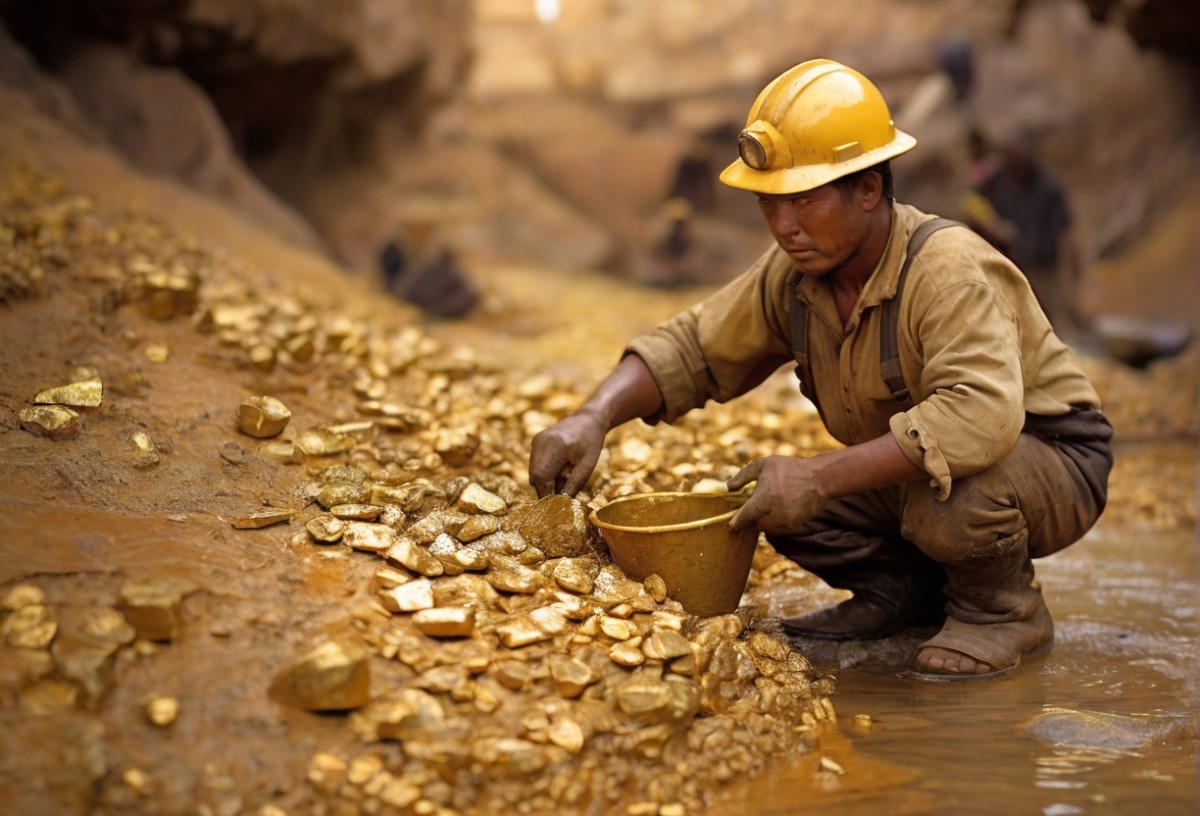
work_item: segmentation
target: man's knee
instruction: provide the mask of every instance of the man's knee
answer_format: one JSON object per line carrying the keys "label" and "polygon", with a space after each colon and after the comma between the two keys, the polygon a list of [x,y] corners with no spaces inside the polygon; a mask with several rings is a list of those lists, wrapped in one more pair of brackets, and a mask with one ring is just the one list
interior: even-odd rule
{"label": "man's knee", "polygon": [[938,501],[931,490],[922,485],[913,484],[905,503],[901,531],[904,538],[912,542],[928,557],[942,563],[962,559],[984,546],[1016,534],[1026,528],[1026,522],[1020,511],[1015,493],[997,469],[993,468],[956,482],[947,500]]}
{"label": "man's knee", "polygon": [[1022,434],[1013,450],[996,464],[978,473],[954,480],[949,497],[943,503],[936,500],[932,491],[920,483],[911,483],[905,493],[902,516],[902,534],[935,561],[946,562],[965,557],[979,548],[1026,531],[1031,553],[1040,556],[1063,548],[1083,535],[1098,513],[1081,511],[1093,503],[1088,482],[1068,467],[1056,449],[1029,434]]}

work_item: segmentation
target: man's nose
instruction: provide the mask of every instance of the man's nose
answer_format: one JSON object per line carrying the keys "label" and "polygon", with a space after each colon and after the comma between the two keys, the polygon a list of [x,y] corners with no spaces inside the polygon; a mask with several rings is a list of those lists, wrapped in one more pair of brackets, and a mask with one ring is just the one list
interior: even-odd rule
{"label": "man's nose", "polygon": [[794,206],[791,202],[781,202],[776,206],[771,208],[769,219],[769,225],[773,233],[777,235],[791,235],[803,231]]}

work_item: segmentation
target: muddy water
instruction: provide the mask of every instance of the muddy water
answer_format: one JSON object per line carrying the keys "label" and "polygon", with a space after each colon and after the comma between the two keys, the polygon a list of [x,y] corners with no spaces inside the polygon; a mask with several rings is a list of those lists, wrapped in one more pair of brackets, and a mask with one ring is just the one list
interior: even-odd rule
{"label": "muddy water", "polygon": [[[823,739],[823,752],[846,772],[820,771],[814,761],[773,772],[734,794],[732,803],[718,813],[793,814],[837,812],[842,815],[950,813],[961,814],[1195,814],[1200,800],[1197,705],[1200,694],[1200,567],[1200,540],[1194,531],[1109,531],[1102,524],[1078,545],[1038,563],[1038,573],[1057,626],[1056,647],[1006,678],[987,683],[927,684],[898,680],[889,672],[907,659],[918,640],[840,649],[822,655],[838,681],[834,699],[839,715],[838,728]],[[855,725],[855,714],[870,715],[870,727]]]}

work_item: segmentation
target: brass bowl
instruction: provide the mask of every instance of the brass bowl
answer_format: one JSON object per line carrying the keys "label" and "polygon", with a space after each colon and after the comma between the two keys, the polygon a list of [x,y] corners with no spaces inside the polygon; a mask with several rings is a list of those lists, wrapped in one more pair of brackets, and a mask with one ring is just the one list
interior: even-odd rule
{"label": "brass bowl", "polygon": [[688,612],[698,615],[725,614],[736,610],[746,586],[757,539],[757,530],[751,526],[735,533],[729,529],[729,521],[750,496],[743,493],[701,493],[665,492],[632,495],[620,498],[592,512],[589,519],[598,530],[608,546],[614,561],[629,577],[640,581],[654,573],[664,580],[668,596],[678,601]]}

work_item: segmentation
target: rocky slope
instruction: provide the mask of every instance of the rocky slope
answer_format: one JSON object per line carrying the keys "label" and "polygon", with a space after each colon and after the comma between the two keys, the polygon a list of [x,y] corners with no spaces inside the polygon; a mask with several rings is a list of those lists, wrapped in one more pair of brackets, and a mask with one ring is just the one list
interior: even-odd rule
{"label": "rocky slope", "polygon": [[[681,192],[693,201],[698,261],[689,273],[701,281],[724,280],[756,255],[761,242],[752,202],[711,182],[733,153],[733,136],[757,90],[781,69],[812,56],[832,56],[859,67],[879,83],[901,122],[919,137],[923,148],[896,166],[902,198],[952,216],[966,171],[965,129],[973,124],[995,138],[1031,131],[1041,153],[1070,191],[1086,260],[1106,260],[1180,212],[1193,212],[1196,198],[1195,57],[1182,43],[1197,24],[1168,2],[904,2],[865,0],[850,19],[817,1],[773,0],[719,10],[683,0],[646,6],[602,0],[534,4],[525,0],[386,3],[356,0],[332,12],[309,0],[243,3],[209,0],[178,4],[60,1],[1,9],[13,33],[43,66],[64,81],[95,128],[139,165],[234,201],[267,225],[299,238],[298,210],[341,263],[373,270],[380,246],[414,222],[433,223],[446,243],[472,257],[638,277],[662,225],[664,199]],[[950,41],[971,44],[975,81],[961,104],[930,109],[921,99],[921,81],[937,71],[938,49]],[[1187,241],[1155,262],[1166,268],[1196,268],[1196,247]],[[254,178],[261,178],[287,205],[266,201]],[[702,172],[683,186],[676,175],[686,164]]]}

